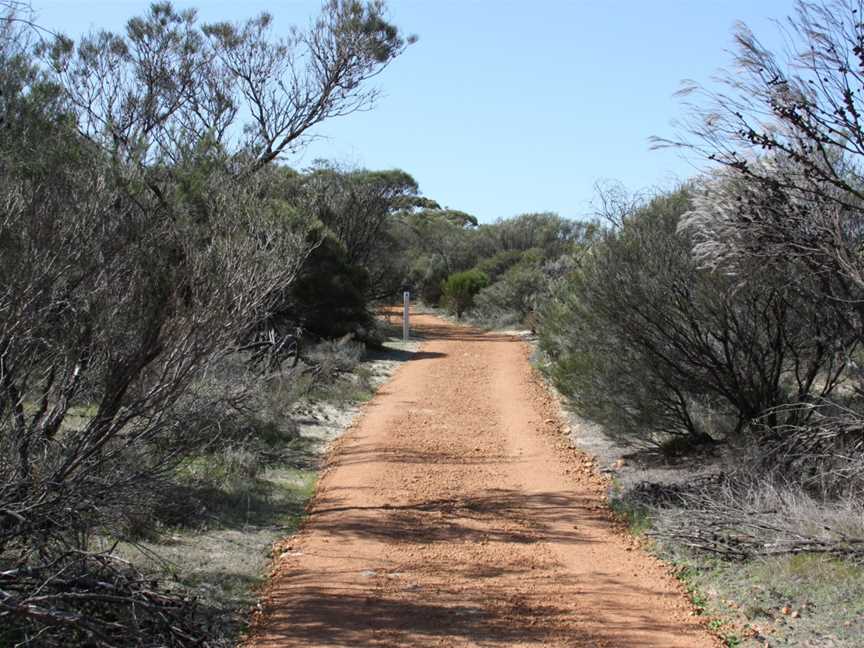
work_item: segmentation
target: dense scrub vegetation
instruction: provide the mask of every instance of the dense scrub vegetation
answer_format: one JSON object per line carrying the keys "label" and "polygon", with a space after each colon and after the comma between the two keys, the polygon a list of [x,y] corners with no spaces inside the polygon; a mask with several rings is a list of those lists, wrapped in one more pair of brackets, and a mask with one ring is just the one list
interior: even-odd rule
{"label": "dense scrub vegetation", "polygon": [[[784,60],[765,48],[746,27],[738,27],[736,66],[716,92],[689,85],[692,118],[678,140],[656,140],[657,145],[682,147],[715,163],[713,171],[678,188],[641,200],[604,199],[604,227],[578,265],[555,289],[541,310],[541,344],[549,359],[548,372],[579,413],[599,422],[629,445],[655,446],[668,458],[692,463],[701,476],[678,483],[644,483],[621,495],[621,507],[647,522],[654,535],[665,540],[668,555],[686,562],[694,552],[727,561],[770,560],[779,574],[792,570],[796,556],[831,571],[860,573],[833,560],[861,561],[864,556],[864,409],[861,367],[862,319],[862,227],[864,212],[861,170],[864,136],[860,122],[864,41],[860,2],[798,3],[787,34],[792,45]],[[857,621],[849,619],[843,628],[813,625],[816,639],[856,646]],[[702,572],[728,573],[730,569],[704,560],[694,563]],[[815,579],[813,592],[825,590],[829,583]],[[825,602],[820,612],[830,617],[832,604]],[[761,568],[750,561],[746,569],[756,575]]]}
{"label": "dense scrub vegetation", "polygon": [[810,414],[792,404],[821,401],[833,393],[858,342],[835,317],[807,298],[801,283],[790,283],[790,274],[774,275],[766,268],[742,282],[740,277],[701,268],[692,252],[691,235],[680,227],[682,217],[692,211],[691,189],[684,188],[655,197],[623,218],[616,227],[605,230],[582,262],[544,308],[543,346],[554,360],[553,376],[581,413],[626,436],[661,442],[675,436],[687,436],[692,443],[740,437],[757,419],[773,427],[792,423]]}
{"label": "dense scrub vegetation", "polygon": [[487,325],[507,325],[532,326],[537,308],[544,299],[554,282],[565,275],[584,251],[596,232],[595,224],[572,221],[551,213],[526,214],[499,220],[492,224],[478,224],[476,219],[461,212],[427,208],[403,215],[397,226],[406,262],[405,281],[426,304],[444,306],[460,317],[467,312],[474,319]]}
{"label": "dense scrub vegetation", "polygon": [[[93,551],[93,538],[133,539],[159,503],[158,491],[178,475],[188,458],[227,442],[257,386],[231,378],[231,365],[244,372],[261,349],[287,349],[279,318],[288,300],[309,301],[304,290],[310,259],[331,251],[327,236],[339,240],[336,265],[364,262],[352,252],[364,243],[331,226],[327,234],[316,233],[320,220],[304,216],[293,177],[272,163],[318,122],[371,105],[376,95],[366,84],[408,44],[383,17],[383,4],[332,0],[308,29],[284,39],[273,36],[270,16],[262,15],[241,25],[199,24],[193,11],[176,12],[168,3],[156,3],[145,16],[130,20],[123,35],[99,31],[74,44],[64,36],[48,40],[8,3],[2,3],[0,50],[0,250],[0,620],[0,644],[77,645],[196,645],[210,636],[201,608],[185,597],[168,592],[108,551]],[[253,368],[272,372],[281,363],[268,362]]]}

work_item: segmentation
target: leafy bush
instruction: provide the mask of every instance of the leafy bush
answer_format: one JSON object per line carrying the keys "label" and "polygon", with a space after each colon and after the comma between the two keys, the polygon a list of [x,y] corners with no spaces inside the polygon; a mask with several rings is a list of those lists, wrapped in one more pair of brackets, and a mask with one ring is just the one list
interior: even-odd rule
{"label": "leafy bush", "polygon": [[486,274],[491,282],[497,281],[501,275],[520,262],[523,258],[523,252],[518,250],[506,250],[497,253],[490,257],[484,259],[477,264],[474,268]]}
{"label": "leafy bush", "polygon": [[546,285],[546,278],[540,267],[534,264],[519,264],[512,267],[495,283],[482,289],[475,297],[473,313],[478,318],[501,325],[514,324],[534,326],[533,314]]}
{"label": "leafy bush", "polygon": [[448,308],[460,318],[466,310],[471,308],[475,295],[489,284],[489,280],[486,274],[478,270],[470,270],[450,275],[442,285],[442,295]]}
{"label": "leafy bush", "polygon": [[511,218],[498,220],[495,224],[482,226],[479,235],[478,245],[487,257],[503,251],[518,251],[537,250],[543,258],[552,259],[567,253],[574,245],[589,235],[593,225],[584,222],[569,220],[554,213],[525,213]]}
{"label": "leafy bush", "polygon": [[376,171],[340,168],[336,166],[320,164],[301,179],[300,201],[303,211],[319,219],[344,249],[346,262],[352,266],[362,268],[365,275],[365,289],[367,298],[380,299],[389,297],[398,293],[407,263],[400,247],[403,243],[393,226],[395,213],[427,204],[428,200],[419,196],[419,187],[411,176],[400,170]]}
{"label": "leafy bush", "polygon": [[688,191],[682,190],[656,198],[627,217],[618,228],[609,230],[558,290],[542,312],[542,346],[551,358],[550,374],[580,413],[607,425],[609,429],[635,439],[657,443],[670,434],[714,441],[743,431],[749,422],[765,416],[770,426],[808,416],[807,408],[776,409],[781,405],[807,401],[830,394],[841,377],[850,343],[839,322],[806,300],[787,278],[764,273],[755,281],[743,284],[732,277],[700,269],[692,257],[690,239],[677,229],[680,218],[690,207]]}
{"label": "leafy bush", "polygon": [[435,305],[440,302],[442,285],[449,275],[471,268],[478,260],[476,219],[462,212],[436,208],[427,208],[415,213],[411,212],[403,214],[397,233],[404,239],[403,246],[406,254],[411,258],[406,279],[425,303]]}
{"label": "leafy bush", "polygon": [[197,485],[230,490],[245,482],[255,479],[264,467],[259,457],[251,447],[242,445],[229,445],[214,452],[190,460],[182,469],[188,480]]}
{"label": "leafy bush", "polygon": [[437,256],[422,255],[412,260],[408,275],[408,282],[414,289],[415,295],[427,305],[438,305],[442,297],[442,288],[448,274],[444,260]]}
{"label": "leafy bush", "polygon": [[350,262],[343,247],[333,237],[325,236],[321,242],[310,254],[290,292],[290,296],[283,308],[287,317],[297,317],[304,329],[321,338],[334,338],[369,330],[372,323],[372,317],[367,308],[368,274],[363,267]]}

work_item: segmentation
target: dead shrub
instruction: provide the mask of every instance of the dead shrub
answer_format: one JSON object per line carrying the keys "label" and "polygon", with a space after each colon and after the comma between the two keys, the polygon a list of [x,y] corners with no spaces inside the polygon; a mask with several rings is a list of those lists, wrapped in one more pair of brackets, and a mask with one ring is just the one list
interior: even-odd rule
{"label": "dead shrub", "polygon": [[808,478],[799,472],[766,471],[762,465],[764,458],[761,449],[754,449],[750,461],[742,464],[739,450],[732,468],[677,484],[640,483],[621,498],[632,506],[647,510],[651,523],[650,535],[671,542],[673,547],[683,547],[733,560],[740,560],[758,557],[804,553],[821,554],[864,560],[864,505],[856,494],[848,492],[828,500],[814,492]]}
{"label": "dead shrub", "polygon": [[332,382],[340,375],[352,372],[362,359],[366,349],[362,343],[353,341],[349,335],[338,340],[324,341],[315,346],[308,352],[307,361],[312,367],[317,380],[324,382]]}

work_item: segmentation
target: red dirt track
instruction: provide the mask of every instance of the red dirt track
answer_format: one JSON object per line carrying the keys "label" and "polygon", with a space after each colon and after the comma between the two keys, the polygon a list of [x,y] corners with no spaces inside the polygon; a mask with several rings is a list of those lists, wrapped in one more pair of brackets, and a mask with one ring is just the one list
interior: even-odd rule
{"label": "red dirt track", "polygon": [[483,333],[420,314],[411,321],[427,340],[365,407],[360,419],[332,448],[304,529],[279,547],[249,643],[254,647],[537,646],[694,648],[720,645],[695,619],[678,583],[613,522],[602,497],[606,487],[586,456],[568,447],[556,405],[528,364],[528,346],[516,337]]}

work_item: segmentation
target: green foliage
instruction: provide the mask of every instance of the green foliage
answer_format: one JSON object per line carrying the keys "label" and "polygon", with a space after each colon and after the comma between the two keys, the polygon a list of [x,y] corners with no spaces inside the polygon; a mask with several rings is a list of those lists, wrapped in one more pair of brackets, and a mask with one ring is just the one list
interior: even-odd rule
{"label": "green foliage", "polygon": [[[532,266],[546,275],[545,285],[551,277],[545,270],[563,257],[576,256],[594,235],[595,225],[565,219],[552,213],[526,214],[488,224],[478,225],[475,217],[454,210],[425,208],[402,216],[398,237],[403,243],[402,248],[410,260],[407,279],[424,302],[437,305],[442,298],[441,287],[447,276],[474,268],[486,274],[493,285],[515,265]],[[509,310],[514,301],[508,296],[495,296],[490,302],[494,315],[489,316],[496,322],[513,322],[522,320],[531,309],[518,300],[516,310]],[[510,281],[518,283],[521,279],[514,273]]]}
{"label": "green foliage", "polygon": [[478,270],[470,270],[450,275],[443,284],[441,291],[447,307],[459,317],[472,306],[475,295],[489,284],[489,279],[486,274]]}
{"label": "green foliage", "polygon": [[367,296],[369,285],[368,273],[363,267],[351,263],[343,246],[331,236],[325,236],[321,242],[310,254],[292,288],[288,302],[284,307],[289,315],[296,317],[305,329],[322,338],[334,338],[343,336],[349,333],[365,335],[371,326],[372,318],[367,308]]}
{"label": "green foliage", "polygon": [[553,213],[526,213],[509,219],[500,219],[493,225],[487,225],[482,228],[488,246],[493,250],[502,251],[512,250],[523,251],[533,248],[541,249],[547,259],[559,256],[566,251],[570,242],[578,238],[584,225],[576,221],[571,221]]}
{"label": "green foliage", "polygon": [[425,303],[437,305],[442,297],[441,286],[449,275],[469,269],[478,261],[476,218],[465,213],[446,209],[425,208],[418,211],[403,213],[396,233],[403,242],[404,253],[410,260],[405,279]]}
{"label": "green foliage", "polygon": [[[852,648],[859,645],[864,622],[864,572],[858,563],[819,554],[802,554],[737,562],[730,562],[685,554],[673,558],[678,567],[674,572],[698,607],[713,619],[713,629],[719,633],[727,646],[742,645],[741,636],[749,634],[748,628],[759,628],[763,638],[767,637],[781,645],[834,645]],[[800,616],[793,621],[783,608],[799,612]]]}
{"label": "green foliage", "polygon": [[518,263],[523,259],[523,252],[519,250],[505,250],[494,254],[493,256],[483,259],[476,265],[476,269],[486,274],[489,278],[491,282],[497,281],[501,275]]}
{"label": "green foliage", "polygon": [[433,255],[423,255],[413,260],[408,272],[408,282],[413,288],[415,294],[425,303],[431,305],[438,305],[442,296],[442,286],[447,277],[447,269],[445,261],[439,256]]}
{"label": "green foliage", "polygon": [[626,498],[610,497],[609,501],[609,505],[611,509],[624,518],[631,533],[638,536],[645,534],[651,527],[651,512],[646,508],[630,501]]}
{"label": "green foliage", "polygon": [[547,280],[539,265],[528,260],[513,266],[499,277],[498,281],[482,289],[476,296],[474,303],[474,310],[477,316],[485,320],[505,324],[510,322],[522,325],[527,325],[533,329],[535,325],[533,315],[538,303],[544,294]]}
{"label": "green foliage", "polygon": [[419,188],[416,181],[406,172],[399,170],[373,171],[362,169],[344,169],[330,165],[324,165],[314,168],[300,179],[300,202],[306,211],[322,222],[345,249],[346,258],[350,263],[367,266],[382,252],[382,236],[387,233],[389,219],[397,210],[408,209],[425,200],[419,197]]}
{"label": "green foliage", "polygon": [[[677,433],[710,440],[743,431],[748,423],[768,412],[779,419],[776,407],[828,394],[835,385],[832,379],[816,381],[816,376],[832,376],[844,361],[845,347],[820,343],[829,330],[835,340],[844,340],[839,323],[807,302],[784,278],[764,273],[757,280],[743,285],[732,277],[700,269],[692,256],[690,239],[677,228],[680,219],[690,206],[688,191],[682,190],[657,197],[628,216],[618,228],[608,230],[543,308],[541,344],[552,360],[550,375],[579,412],[632,439],[657,443]],[[783,415],[796,416],[796,410],[787,410]]]}

